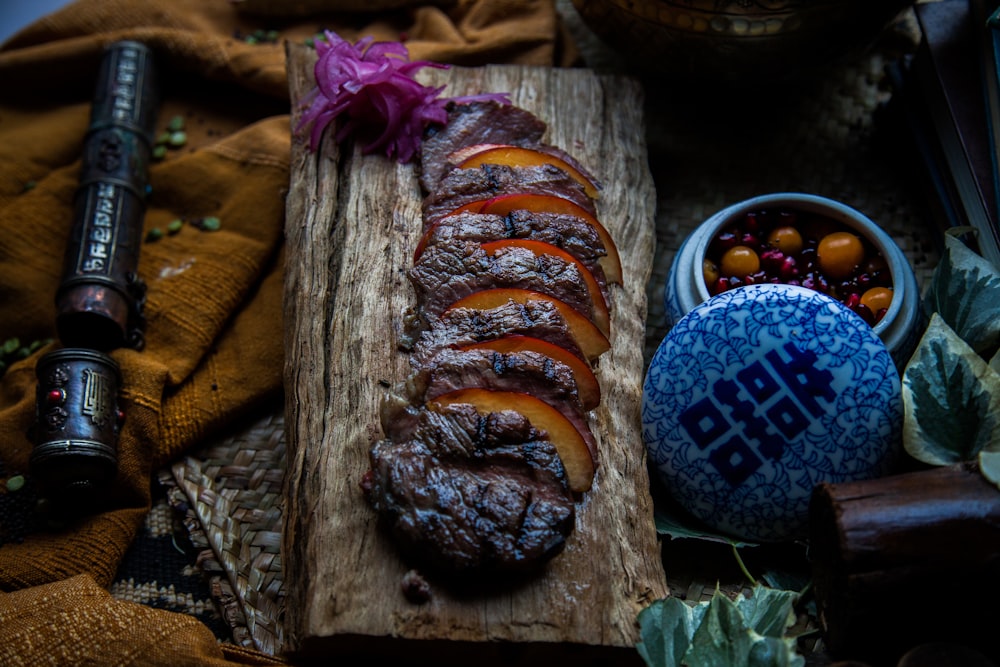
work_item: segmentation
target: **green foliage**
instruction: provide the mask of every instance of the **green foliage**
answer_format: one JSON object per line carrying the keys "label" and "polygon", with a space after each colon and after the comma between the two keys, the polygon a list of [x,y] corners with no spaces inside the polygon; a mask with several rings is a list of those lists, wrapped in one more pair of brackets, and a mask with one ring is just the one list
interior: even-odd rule
{"label": "green foliage", "polygon": [[934,312],[919,346],[904,372],[903,393],[905,412],[903,441],[907,452],[917,460],[933,465],[945,465],[974,459],[981,451],[1000,451],[1000,375],[995,371]]}
{"label": "green foliage", "polygon": [[739,594],[734,601],[717,590],[709,602],[690,605],[673,597],[656,601],[639,614],[640,638],[637,648],[648,667],[802,667],[805,659],[795,652],[796,638],[787,634],[795,621],[794,605],[799,597],[797,593],[756,586],[749,598]]}
{"label": "green foliage", "polygon": [[[953,237],[946,235],[946,249],[931,281],[924,303],[930,315],[930,323],[903,374],[902,383],[905,414],[903,440],[905,449],[914,458],[930,465],[944,465],[974,460],[982,453],[1000,451],[1000,363],[997,352],[1000,341],[1000,271]],[[988,363],[984,355],[992,356]]]}
{"label": "green foliage", "polygon": [[1000,342],[1000,271],[989,262],[968,248],[960,241],[950,235],[945,235],[945,250],[934,272],[924,302],[925,309],[930,313],[937,313],[952,330],[980,355],[995,353]]}

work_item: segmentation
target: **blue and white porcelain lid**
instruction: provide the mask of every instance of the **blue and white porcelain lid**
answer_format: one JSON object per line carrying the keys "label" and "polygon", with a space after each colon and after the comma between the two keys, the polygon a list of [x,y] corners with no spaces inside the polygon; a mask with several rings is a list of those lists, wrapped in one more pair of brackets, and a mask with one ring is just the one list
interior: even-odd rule
{"label": "blue and white porcelain lid", "polygon": [[873,478],[886,473],[901,442],[903,411],[898,372],[886,347],[867,323],[835,299],[807,288],[780,284],[750,285],[721,293],[696,306],[669,331],[652,358],[644,383],[642,410],[643,437],[651,460],[671,495],[695,516],[721,532],[740,539],[763,542],[797,539],[806,535],[809,499],[815,484]]}

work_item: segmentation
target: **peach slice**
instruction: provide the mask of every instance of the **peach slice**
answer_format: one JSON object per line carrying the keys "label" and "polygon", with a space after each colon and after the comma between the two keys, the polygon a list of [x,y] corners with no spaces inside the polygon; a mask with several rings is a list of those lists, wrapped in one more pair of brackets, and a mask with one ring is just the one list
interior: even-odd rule
{"label": "peach slice", "polygon": [[513,167],[531,167],[549,164],[561,169],[582,186],[588,197],[595,200],[599,195],[599,186],[591,176],[572,164],[552,153],[530,147],[502,144],[478,144],[465,147],[454,152],[449,157],[449,161],[453,162],[459,169],[477,168],[485,164],[495,164]]}
{"label": "peach slice", "polygon": [[478,388],[468,388],[449,392],[429,401],[426,406],[432,410],[440,410],[440,406],[455,404],[472,404],[480,414],[510,410],[516,411],[526,417],[535,428],[546,433],[549,440],[554,446],[564,467],[569,488],[575,493],[583,493],[591,488],[595,474],[596,462],[584,438],[568,419],[556,409],[543,401],[529,394],[517,392],[495,391]]}
{"label": "peach slice", "polygon": [[557,257],[575,266],[587,287],[593,307],[592,319],[605,336],[610,335],[610,313],[601,288],[592,272],[576,258],[554,245],[540,241],[528,239],[504,239],[482,243],[481,247],[489,254],[495,254],[498,250],[508,247],[516,247],[529,250],[537,256],[548,255]]}
{"label": "peach slice", "polygon": [[486,143],[480,143],[461,146],[450,153],[447,157],[448,162],[454,165],[459,164],[477,153],[487,150],[510,146],[510,144]]}
{"label": "peach slice", "polygon": [[447,308],[446,312],[456,308],[490,309],[504,305],[511,301],[522,304],[534,301],[545,301],[551,303],[564,319],[570,332],[578,346],[586,358],[591,363],[610,348],[610,341],[590,319],[561,300],[538,291],[518,288],[493,288],[474,292],[453,303]]}
{"label": "peach slice", "polygon": [[577,356],[564,348],[539,338],[518,334],[511,334],[502,337],[459,346],[459,350],[487,349],[502,353],[528,351],[542,354],[569,367],[575,379],[580,400],[585,411],[593,410],[599,405],[601,398],[600,385],[594,373],[588,364]]}
{"label": "peach slice", "polygon": [[527,193],[513,193],[498,196],[485,201],[478,213],[505,215],[512,211],[521,209],[534,211],[573,215],[584,219],[594,227],[605,246],[607,254],[599,260],[605,272],[608,282],[622,284],[622,266],[617,247],[607,229],[590,213],[578,204],[568,199],[554,195]]}

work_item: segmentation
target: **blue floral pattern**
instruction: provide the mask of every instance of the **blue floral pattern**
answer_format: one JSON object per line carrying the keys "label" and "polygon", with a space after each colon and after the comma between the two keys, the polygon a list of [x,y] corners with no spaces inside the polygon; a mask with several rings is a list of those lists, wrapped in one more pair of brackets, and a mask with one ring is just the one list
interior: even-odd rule
{"label": "blue floral pattern", "polygon": [[863,320],[834,299],[805,288],[771,284],[744,287],[719,294],[693,309],[673,326],[654,355],[645,378],[642,411],[643,436],[652,462],[672,495],[694,515],[722,532],[751,541],[778,541],[805,536],[809,498],[816,483],[865,479],[885,474],[900,446],[903,412],[898,371],[882,341]]}

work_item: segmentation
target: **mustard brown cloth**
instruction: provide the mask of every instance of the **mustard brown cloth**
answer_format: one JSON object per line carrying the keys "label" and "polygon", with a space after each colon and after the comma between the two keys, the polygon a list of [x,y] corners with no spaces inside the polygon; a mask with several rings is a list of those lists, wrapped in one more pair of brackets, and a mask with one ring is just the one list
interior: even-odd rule
{"label": "mustard brown cloth", "polygon": [[[283,40],[302,41],[328,28],[351,40],[369,34],[380,40],[405,40],[412,57],[469,66],[491,63],[570,65],[576,56],[561,29],[553,0],[463,0],[422,4],[394,2],[383,12],[374,0],[366,13],[349,12],[331,0],[326,13],[284,18],[271,2],[269,11],[254,15],[230,0],[80,0],[20,31],[0,47],[0,341],[15,336],[23,341],[56,338],[54,297],[61,278],[97,68],[106,45],[122,39],[140,40],[153,48],[162,83],[157,129],[177,115],[185,119],[188,142],[151,166],[145,229],[165,229],[172,220],[218,216],[222,229],[210,233],[186,224],[179,232],[142,245],[138,272],[147,285],[145,349],[112,351],[122,370],[121,406],[127,414],[119,440],[119,472],[105,510],[62,527],[34,532],[22,542],[0,545],[0,644],[3,664],[61,664],[94,661],[103,664],[209,664],[265,660],[265,656],[218,646],[202,624],[111,598],[105,591],[150,508],[152,473],[280,395],[283,370],[282,300],[284,200],[289,180],[290,117]],[[10,367],[0,380],[0,457],[7,472],[27,471],[31,445],[27,433],[34,419],[37,358],[60,345],[57,341]],[[256,44],[244,38],[259,30],[278,30],[278,42]]]}

